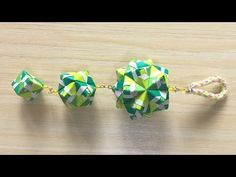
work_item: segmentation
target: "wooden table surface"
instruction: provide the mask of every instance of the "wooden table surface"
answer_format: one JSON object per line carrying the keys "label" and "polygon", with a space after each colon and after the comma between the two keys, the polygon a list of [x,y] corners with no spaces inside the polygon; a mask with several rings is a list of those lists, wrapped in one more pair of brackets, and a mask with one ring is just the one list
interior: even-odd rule
{"label": "wooden table surface", "polygon": [[[236,23],[0,23],[0,56],[1,60],[0,85],[0,154],[236,154],[236,27]],[[107,89],[97,89],[93,105],[89,107],[81,108],[77,110],[71,110],[65,107],[59,96],[48,94],[45,90],[33,103],[28,103],[14,93],[10,84],[22,69],[26,70],[53,87],[57,88],[60,72],[69,71],[89,70],[97,84],[114,84],[116,80],[115,68],[125,67],[133,56],[141,59],[150,58],[156,63],[169,69],[169,77],[172,85],[186,85],[194,81],[200,80],[212,75],[220,75],[228,81],[229,94],[226,100],[219,102],[214,102],[198,96],[179,93],[171,93],[170,98],[170,106],[168,110],[154,113],[151,118],[131,120],[125,110],[116,109],[116,99],[112,91]]]}

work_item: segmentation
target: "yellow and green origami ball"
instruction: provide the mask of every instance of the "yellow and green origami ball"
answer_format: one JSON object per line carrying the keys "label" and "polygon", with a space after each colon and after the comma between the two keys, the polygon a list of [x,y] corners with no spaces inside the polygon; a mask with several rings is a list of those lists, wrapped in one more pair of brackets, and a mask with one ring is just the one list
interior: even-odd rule
{"label": "yellow and green origami ball", "polygon": [[162,67],[153,64],[151,60],[147,60],[143,61],[138,59],[133,59],[126,68],[121,68],[116,70],[117,78],[117,82],[112,89],[115,94],[117,98],[117,108],[125,108],[129,114],[131,119],[141,117],[144,115],[148,116],[153,112],[168,109],[169,99],[169,93],[168,89],[169,85],[168,76],[168,70]]}
{"label": "yellow and green origami ball", "polygon": [[93,100],[94,94],[95,96],[96,86],[92,78],[89,74],[88,71],[79,71],[81,72],[76,72],[62,73],[60,76],[60,80],[58,88],[58,93],[64,103],[69,107],[75,108],[83,106],[91,105]]}
{"label": "yellow and green origami ball", "polygon": [[24,70],[22,70],[20,74],[17,77],[11,84],[16,94],[20,96],[29,101],[31,101],[38,96],[39,93],[43,90],[43,86],[44,86],[43,82],[36,78],[35,77]]}

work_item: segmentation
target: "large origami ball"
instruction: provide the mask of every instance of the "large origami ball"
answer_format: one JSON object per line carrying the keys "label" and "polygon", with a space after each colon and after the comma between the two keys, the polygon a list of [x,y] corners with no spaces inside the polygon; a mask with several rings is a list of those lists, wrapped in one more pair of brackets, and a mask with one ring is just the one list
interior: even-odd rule
{"label": "large origami ball", "polygon": [[32,101],[33,99],[37,97],[37,96],[43,89],[44,84],[39,80],[24,70],[22,70],[22,71],[12,83],[13,84],[11,84],[16,94],[20,96],[29,101]]}
{"label": "large origami ball", "polygon": [[121,68],[116,70],[117,78],[117,82],[112,89],[115,94],[117,98],[117,108],[125,108],[129,114],[131,119],[141,117],[144,115],[148,116],[153,112],[163,110],[168,108],[169,99],[168,82],[168,70],[162,67],[153,64],[151,60],[146,60],[144,61],[136,59],[133,59],[126,68]]}
{"label": "large origami ball", "polygon": [[62,73],[60,76],[60,81],[58,89],[58,93],[64,103],[69,107],[75,108],[83,106],[91,105],[95,94],[96,88],[96,86],[92,78],[89,74],[88,71],[79,71],[81,72],[76,72]]}

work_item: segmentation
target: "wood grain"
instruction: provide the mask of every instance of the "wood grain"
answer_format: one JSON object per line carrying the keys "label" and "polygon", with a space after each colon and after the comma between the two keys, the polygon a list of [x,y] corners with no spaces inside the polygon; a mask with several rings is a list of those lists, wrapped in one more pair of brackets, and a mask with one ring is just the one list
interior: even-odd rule
{"label": "wood grain", "polygon": [[[236,154],[236,68],[236,23],[0,23],[0,55],[1,61],[0,84],[0,154]],[[219,102],[210,101],[198,96],[180,94],[182,93],[171,94],[169,110],[156,113],[149,119],[130,120],[126,112],[115,107],[116,100],[112,92],[106,89],[97,89],[93,106],[74,110],[70,110],[66,108],[58,96],[48,94],[44,92],[32,103],[25,102],[13,92],[10,83],[23,68],[50,85],[57,88],[60,72],[67,71],[89,70],[97,83],[115,84],[115,68],[126,66],[131,57],[138,57],[142,59],[151,58],[155,63],[168,68],[170,72],[170,80],[172,85],[185,85],[212,75],[220,75],[228,81],[229,95],[225,101]]]}

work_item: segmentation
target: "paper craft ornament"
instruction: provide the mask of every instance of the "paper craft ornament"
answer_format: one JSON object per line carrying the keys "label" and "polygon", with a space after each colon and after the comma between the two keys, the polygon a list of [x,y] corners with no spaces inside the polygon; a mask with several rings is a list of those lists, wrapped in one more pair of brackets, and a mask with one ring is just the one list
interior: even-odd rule
{"label": "paper craft ornament", "polygon": [[117,78],[117,82],[112,89],[115,94],[117,98],[117,108],[125,108],[129,114],[131,119],[144,116],[145,115],[151,115],[152,112],[168,109],[169,99],[169,93],[168,89],[169,85],[168,75],[168,71],[166,68],[158,66],[153,64],[151,60],[146,60],[144,61],[136,59],[133,59],[126,68],[121,68],[116,70]]}
{"label": "paper craft ornament", "polygon": [[43,86],[44,86],[43,82],[36,78],[35,77],[24,70],[22,70],[22,71],[12,83],[13,84],[11,84],[16,94],[22,97],[27,100],[31,101],[35,98],[36,98],[39,93],[43,90]]}
{"label": "paper craft ornament", "polygon": [[[197,81],[183,87],[169,85],[168,73],[168,69],[155,64],[154,65],[151,59],[145,60],[134,59],[129,62],[128,67],[116,69],[117,81],[115,85],[105,84],[96,85],[88,71],[70,72],[65,72],[60,75],[60,82],[57,90],[45,84],[41,81],[28,73],[24,69],[11,84],[16,94],[28,100],[32,100],[44,89],[48,90],[48,93],[53,94],[59,94],[59,95],[66,106],[74,108],[91,105],[97,88],[103,88],[112,89],[117,99],[116,106],[119,108],[124,108],[128,113],[131,119],[133,119],[147,116],[148,117],[154,112],[168,109],[169,105],[169,92],[181,92],[187,94],[199,95],[216,101],[221,100],[226,97],[228,91],[226,81],[219,76],[212,76],[200,81]],[[203,89],[202,87],[213,83],[218,83],[220,90],[217,94]]]}
{"label": "paper craft ornament", "polygon": [[88,71],[79,71],[81,72],[76,72],[62,73],[60,77],[60,80],[58,89],[58,93],[64,103],[69,107],[75,108],[83,106],[91,105],[95,94],[96,88],[96,86],[94,82],[92,77],[90,76]]}

